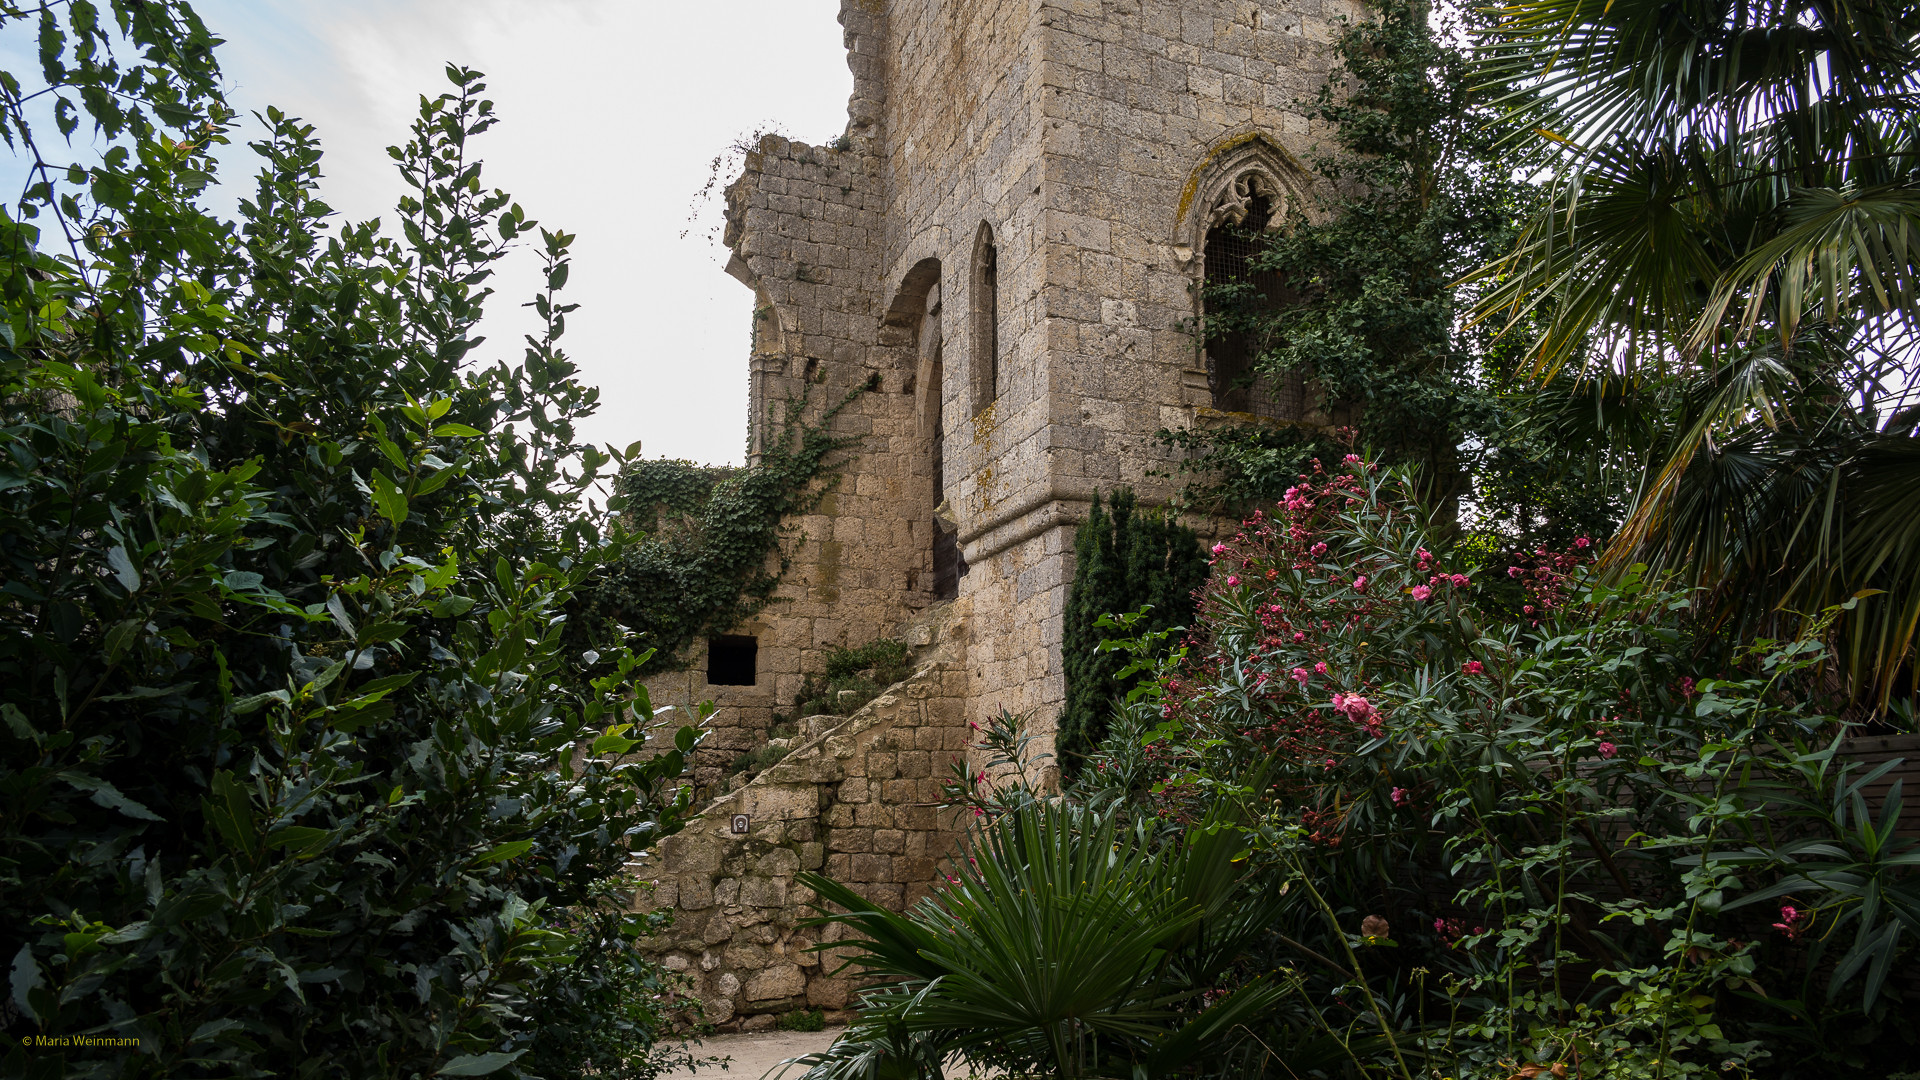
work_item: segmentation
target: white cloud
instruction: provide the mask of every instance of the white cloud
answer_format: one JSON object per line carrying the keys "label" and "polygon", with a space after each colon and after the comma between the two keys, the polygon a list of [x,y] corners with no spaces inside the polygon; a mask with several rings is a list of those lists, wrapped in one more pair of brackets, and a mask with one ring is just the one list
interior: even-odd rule
{"label": "white cloud", "polygon": [[[603,388],[603,409],[585,432],[592,440],[622,445],[643,439],[647,454],[736,463],[743,458],[750,293],[721,272],[721,255],[701,226],[688,231],[689,202],[707,179],[710,162],[741,134],[772,121],[799,138],[823,143],[842,131],[851,84],[836,20],[837,0],[724,0],[694,5],[642,0],[199,0],[195,8],[229,43],[222,52],[233,103],[246,112],[275,105],[316,125],[327,154],[322,196],[350,218],[386,215],[402,187],[383,148],[404,140],[419,95],[442,93],[446,61],[483,70],[502,122],[479,142],[490,185],[505,188],[541,223],[578,234],[568,299],[579,304],[564,343],[587,379]],[[488,318],[488,355],[516,355],[527,317],[516,307],[538,282],[529,252],[499,277],[496,314]],[[248,185],[230,173],[230,191],[236,199]],[[242,153],[230,165],[251,170]]]}

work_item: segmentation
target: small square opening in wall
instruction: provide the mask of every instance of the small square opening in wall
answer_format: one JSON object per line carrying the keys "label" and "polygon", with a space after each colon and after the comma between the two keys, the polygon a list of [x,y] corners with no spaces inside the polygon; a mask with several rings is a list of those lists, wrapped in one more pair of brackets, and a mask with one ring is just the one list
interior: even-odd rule
{"label": "small square opening in wall", "polygon": [[716,636],[709,639],[708,661],[706,681],[711,685],[751,686],[756,683],[757,654],[757,639],[751,636]]}

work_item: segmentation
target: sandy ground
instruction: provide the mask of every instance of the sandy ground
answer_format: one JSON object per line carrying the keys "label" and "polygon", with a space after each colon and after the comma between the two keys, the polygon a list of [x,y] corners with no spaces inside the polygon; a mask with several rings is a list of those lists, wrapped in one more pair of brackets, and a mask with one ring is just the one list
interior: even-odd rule
{"label": "sandy ground", "polygon": [[[819,1032],[797,1032],[775,1031],[711,1036],[692,1052],[698,1057],[726,1057],[731,1059],[723,1070],[720,1066],[702,1066],[697,1071],[698,1080],[757,1080],[778,1067],[783,1060],[826,1049],[844,1028],[832,1027]],[[684,1080],[697,1076],[694,1071],[682,1070],[666,1074],[661,1080]],[[784,1074],[787,1080],[796,1080],[803,1070],[797,1066],[788,1068]]]}

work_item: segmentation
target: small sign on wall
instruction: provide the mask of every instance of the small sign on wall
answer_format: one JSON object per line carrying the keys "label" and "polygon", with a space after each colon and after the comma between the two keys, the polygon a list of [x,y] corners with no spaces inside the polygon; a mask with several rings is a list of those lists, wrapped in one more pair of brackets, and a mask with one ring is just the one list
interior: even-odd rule
{"label": "small sign on wall", "polygon": [[745,814],[736,814],[731,816],[731,834],[736,835],[745,835],[749,833],[750,827],[750,816]]}

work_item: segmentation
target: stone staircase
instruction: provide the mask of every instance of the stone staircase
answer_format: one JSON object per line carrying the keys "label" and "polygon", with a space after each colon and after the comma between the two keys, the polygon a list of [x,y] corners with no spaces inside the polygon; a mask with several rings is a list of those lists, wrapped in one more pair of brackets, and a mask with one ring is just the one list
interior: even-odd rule
{"label": "stone staircase", "polygon": [[821,872],[881,905],[899,911],[926,895],[963,832],[954,812],[940,810],[942,784],[967,753],[965,614],[947,606],[909,633],[925,643],[919,668],[849,717],[814,716],[803,720],[790,752],[743,786],[712,801],[683,831],[667,839],[640,867],[642,910],[671,910],[672,929],[641,944],[669,968],[691,978],[706,1021],[724,1030],[761,1030],[780,1013],[802,1008],[841,1011],[848,1005],[852,981],[828,974],[838,965],[832,954],[812,951],[814,944],[836,940],[838,927],[804,928],[815,895],[794,880],[801,870]]}

